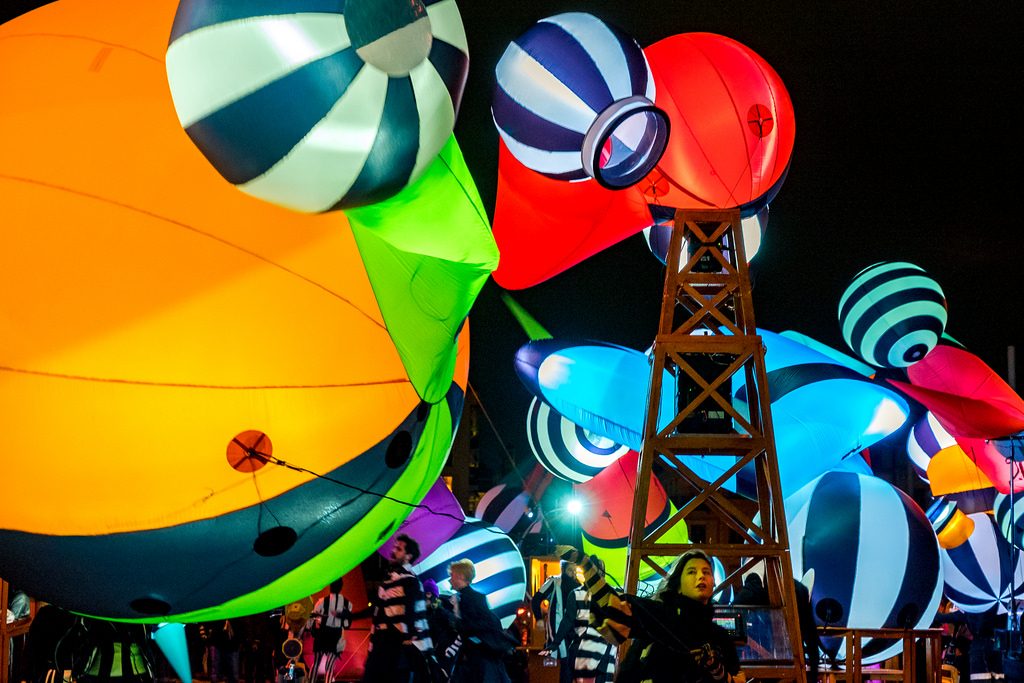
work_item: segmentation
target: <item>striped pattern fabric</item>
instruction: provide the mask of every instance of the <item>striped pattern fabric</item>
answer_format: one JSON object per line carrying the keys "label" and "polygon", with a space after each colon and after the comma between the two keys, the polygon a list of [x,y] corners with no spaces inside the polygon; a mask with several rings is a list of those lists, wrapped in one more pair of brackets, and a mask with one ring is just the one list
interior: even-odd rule
{"label": "striped pattern fabric", "polygon": [[316,212],[373,203],[396,193],[422,173],[451,136],[468,69],[466,34],[454,0],[386,0],[361,4],[346,15],[346,3],[338,0],[297,0],[285,3],[265,0],[181,0],[166,55],[168,80],[178,117],[190,138],[224,178],[250,195],[301,211]]}
{"label": "striped pattern fabric", "polygon": [[838,312],[843,337],[847,344],[867,362],[878,367],[907,367],[920,360],[937,344],[943,333],[947,319],[946,301],[941,287],[918,266],[903,262],[881,262],[866,268],[855,276],[840,300]]}
{"label": "striped pattern fabric", "polygon": [[526,167],[552,178],[573,181],[596,177],[600,182],[623,188],[642,178],[658,162],[667,141],[668,123],[664,114],[654,108],[655,86],[647,61],[637,42],[623,32],[586,13],[564,13],[541,20],[510,44],[496,66],[497,85],[491,109],[498,132],[510,152]]}
{"label": "striped pattern fabric", "polygon": [[[842,608],[842,617],[829,625],[868,628],[928,628],[937,612],[943,585],[939,546],[929,520],[911,498],[882,479],[857,473],[833,471],[819,477],[785,500],[794,575],[803,577],[810,568],[815,572],[812,601],[816,605],[826,597],[837,601]],[[902,645],[894,641],[865,639],[863,646],[864,661],[870,663],[883,660],[899,651]],[[838,650],[838,657],[845,656],[845,645],[838,639],[831,639],[827,647]]]}
{"label": "striped pattern fabric", "polygon": [[519,487],[502,482],[485,492],[477,504],[474,516],[497,527],[515,539],[521,538],[537,519],[533,509],[535,502],[530,494]]}
{"label": "striped pattern fabric", "polygon": [[476,569],[476,577],[473,582],[473,587],[487,598],[488,606],[500,620],[503,628],[508,628],[516,618],[517,609],[522,605],[526,594],[526,571],[522,556],[514,542],[500,529],[478,519],[467,517],[467,521],[454,536],[428,556],[420,560],[414,568],[421,579],[433,579],[442,593],[452,592],[448,567],[454,561],[467,558],[473,561]]}
{"label": "striped pattern fabric", "polygon": [[607,641],[620,645],[629,639],[633,621],[631,605],[613,588],[608,584],[603,575],[591,561],[589,555],[583,555],[578,562],[584,573],[584,587],[592,603],[598,607],[592,610],[591,626]]}
{"label": "striped pattern fabric", "polygon": [[932,457],[945,448],[958,445],[955,438],[940,424],[932,412],[928,411],[915,425],[908,435],[907,446],[907,454],[913,468],[917,474],[924,482],[928,483],[927,469]]}
{"label": "striped pattern fabric", "polygon": [[[374,607],[372,622],[373,633],[386,632],[397,632],[411,640],[418,649],[424,652],[433,648],[427,620],[425,599],[420,580],[406,567],[401,569],[392,569],[385,580],[377,589],[377,603]],[[373,641],[371,637],[371,650]]]}
{"label": "striped pattern fabric", "polygon": [[351,615],[353,611],[353,604],[341,594],[335,593],[331,593],[319,599],[313,609],[312,615],[321,617],[321,626],[331,628],[348,628],[351,624]]}
{"label": "striped pattern fabric", "polygon": [[998,605],[998,613],[1006,613],[1010,599],[1011,585],[1016,586],[1016,600],[1024,599],[1024,554],[1012,553],[1015,561],[1011,561],[1010,547],[999,531],[990,515],[983,513],[975,513],[967,516],[975,522],[975,528],[967,542],[955,548],[942,551],[945,580],[945,596],[965,612],[980,613]]}
{"label": "striped pattern fabric", "polygon": [[546,402],[534,397],[528,410],[527,423],[528,440],[532,451],[544,468],[560,479],[581,483],[588,481],[629,451],[628,447],[593,433],[572,422],[555,411]]}
{"label": "striped pattern fabric", "polygon": [[590,603],[590,596],[585,588],[574,590],[577,607],[575,630],[578,642],[574,663],[574,681],[581,683],[611,683],[614,679],[617,648],[614,644],[607,642],[595,628],[590,625],[591,608]]}
{"label": "striped pattern fabric", "polygon": [[1000,493],[996,496],[993,506],[994,519],[1002,537],[1017,548],[1024,548],[1024,500],[1018,491],[1012,500],[1010,495]]}

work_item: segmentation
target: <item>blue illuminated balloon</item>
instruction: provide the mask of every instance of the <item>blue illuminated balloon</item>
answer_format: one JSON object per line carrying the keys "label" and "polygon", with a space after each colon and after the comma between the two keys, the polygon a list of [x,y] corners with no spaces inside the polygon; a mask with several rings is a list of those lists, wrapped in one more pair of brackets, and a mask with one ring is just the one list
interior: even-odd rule
{"label": "blue illuminated balloon", "polygon": [[589,431],[565,418],[537,397],[532,399],[527,418],[527,430],[530,447],[538,461],[550,472],[561,479],[581,483],[589,480],[630,450],[628,447]]}
{"label": "blue illuminated balloon", "polygon": [[[541,399],[564,417],[587,430],[638,451],[641,447],[650,372],[650,361],[647,355],[639,351],[600,341],[573,342],[551,339],[541,339],[524,344],[516,353],[515,368],[520,378],[533,395]],[[661,403],[661,414],[666,425],[675,406],[674,392],[664,391]],[[667,387],[673,384],[671,376],[666,372],[664,379]]]}
{"label": "blue illuminated balloon", "polygon": [[1018,601],[1024,598],[1024,554],[1017,552],[1011,553],[1011,547],[1000,533],[990,515],[983,513],[975,513],[967,516],[975,522],[975,530],[965,543],[957,547],[942,551],[945,579],[945,596],[965,612],[979,613],[997,607],[999,613],[1006,613],[1010,601],[1011,585],[1015,587],[1015,596]]}
{"label": "blue illuminated balloon", "polygon": [[[906,401],[891,388],[869,381],[857,372],[800,343],[764,330],[758,330],[767,349],[765,357],[782,491],[785,496],[902,427],[910,413]],[[640,451],[650,377],[650,359],[641,352],[602,342],[575,343],[549,339],[530,342],[519,349],[514,363],[518,374],[528,389],[576,425]],[[713,481],[734,463],[727,457],[704,458],[684,454],[683,461],[705,480]],[[665,372],[657,426],[663,429],[678,411],[675,379]],[[743,471],[736,482],[728,481],[725,487],[747,494],[753,484],[752,473]],[[746,390],[742,381],[735,381],[733,402],[741,414],[746,412]]]}
{"label": "blue illuminated balloon", "polygon": [[509,45],[496,66],[497,83],[491,113],[506,148],[525,166],[548,177],[566,180],[594,179],[608,188],[625,188],[645,177],[660,159],[668,139],[669,124],[666,115],[654,105],[655,86],[642,48],[625,33],[586,13],[564,13],[539,21]]}
{"label": "blue illuminated balloon", "polygon": [[221,0],[180,0],[166,56],[167,77],[180,122],[190,138],[223,177],[250,195],[302,211],[315,212],[367,204],[391,197],[422,174],[451,136],[468,69],[466,35],[455,0],[376,0],[372,2],[226,3]]}
{"label": "blue illuminated balloon", "polygon": [[[847,472],[830,472],[816,479],[786,500],[786,506],[794,576],[802,576],[812,568],[815,576],[811,598],[814,605],[828,598],[837,601],[843,611],[830,625],[870,628],[928,628],[937,611],[943,586],[939,547],[928,518],[910,497],[881,479]],[[866,639],[863,644],[864,662],[878,662],[896,653],[903,647],[899,641]],[[829,646],[843,656],[844,644],[832,642]]]}
{"label": "blue illuminated balloon", "polygon": [[522,556],[516,544],[500,529],[475,518],[467,518],[466,523],[452,538],[428,556],[420,559],[413,569],[421,580],[431,579],[437,582],[440,592],[452,592],[448,569],[449,564],[460,559],[469,559],[475,563],[476,575],[473,586],[487,598],[488,605],[506,629],[513,623],[526,595],[526,571]]}
{"label": "blue illuminated balloon", "polygon": [[[901,396],[885,386],[871,382],[854,370],[802,344],[777,334],[759,328],[758,332],[766,348],[765,362],[782,491],[787,496],[828,470],[832,469],[902,427],[909,416],[909,406]],[[747,396],[745,383],[737,383],[733,402],[745,413]],[[740,484],[750,479],[750,472],[744,472]]]}
{"label": "blue illuminated balloon", "polygon": [[920,360],[937,344],[943,333],[947,319],[946,301],[941,287],[918,266],[903,262],[882,262],[869,267],[857,274],[842,296],[839,305],[839,320],[845,342],[868,363],[881,367],[907,367]]}

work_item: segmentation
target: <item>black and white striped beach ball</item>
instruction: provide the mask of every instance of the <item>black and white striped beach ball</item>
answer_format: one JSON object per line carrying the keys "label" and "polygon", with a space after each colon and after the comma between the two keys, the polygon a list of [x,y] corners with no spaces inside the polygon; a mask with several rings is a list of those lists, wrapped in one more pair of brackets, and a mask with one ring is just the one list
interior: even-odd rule
{"label": "black and white striped beach ball", "polygon": [[1018,491],[1012,496],[1001,493],[996,495],[993,507],[993,514],[997,527],[1004,539],[1011,543],[1018,549],[1024,549],[1024,494]]}
{"label": "black and white striped beach ball", "polygon": [[946,302],[941,287],[918,266],[903,262],[881,262],[865,269],[855,276],[840,300],[838,312],[843,337],[847,344],[868,363],[880,367],[907,367],[922,359],[938,342],[943,333],[947,318]]}
{"label": "black and white striped beach ball", "polygon": [[529,408],[527,420],[528,440],[535,457],[552,474],[564,480],[580,483],[588,481],[629,451],[628,447],[588,431],[559,414],[543,401],[534,397]]}
{"label": "black and white striped beach ball", "polygon": [[608,188],[625,188],[645,177],[660,159],[668,139],[669,125],[667,116],[654,105],[655,91],[654,81],[642,49],[632,38],[588,13],[564,13],[541,20],[508,46],[496,67],[497,85],[492,106],[493,119],[507,148],[524,166],[549,177],[572,181],[593,178]]}
{"label": "black and white striped beach ball", "polygon": [[1010,602],[1011,585],[1015,587],[1014,594],[1019,602],[1024,596],[1024,553],[1012,552],[1010,546],[1000,533],[993,518],[985,513],[975,513],[968,516],[976,523],[974,531],[965,543],[955,548],[942,551],[945,579],[945,596],[964,611],[975,613],[984,612],[997,605],[999,613],[1006,613]]}
{"label": "black and white striped beach ball", "polygon": [[475,518],[468,518],[463,527],[433,553],[419,561],[413,568],[421,580],[434,579],[442,593],[452,592],[448,568],[452,562],[463,559],[470,559],[475,564],[476,574],[473,587],[486,596],[489,607],[501,621],[503,628],[508,628],[516,618],[517,610],[523,603],[526,595],[526,571],[524,561],[516,544],[500,529]]}
{"label": "black and white striped beach ball", "polygon": [[941,451],[946,448],[957,446],[955,438],[939,423],[934,414],[929,411],[921,417],[908,434],[907,445],[907,454],[911,464],[916,473],[924,482],[928,482],[927,470],[932,458]]}
{"label": "black and white striped beach ball", "polygon": [[[811,597],[815,606],[829,597],[840,604],[842,613],[829,625],[865,628],[928,628],[937,612],[943,584],[938,542],[926,515],[911,498],[882,479],[857,473],[832,471],[820,476],[787,498],[786,506],[794,576],[804,576],[810,568],[816,572]],[[863,644],[864,662],[877,662],[897,653],[903,644],[890,640],[866,639]],[[843,658],[845,645],[837,639],[828,646]]]}
{"label": "black and white striped beach ball", "polygon": [[259,0],[180,0],[166,56],[168,80],[178,117],[187,134],[223,177],[250,195],[300,211],[315,212],[369,204],[391,196],[413,181],[427,168],[451,135],[468,70],[468,55],[465,32],[455,0],[297,0],[290,2]]}

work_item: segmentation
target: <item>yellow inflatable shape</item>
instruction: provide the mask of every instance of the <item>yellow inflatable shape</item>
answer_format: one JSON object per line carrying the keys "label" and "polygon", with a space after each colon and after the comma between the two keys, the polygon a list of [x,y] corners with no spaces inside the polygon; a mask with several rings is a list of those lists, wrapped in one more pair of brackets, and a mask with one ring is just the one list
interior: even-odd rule
{"label": "yellow inflatable shape", "polygon": [[990,480],[965,453],[959,445],[953,445],[942,449],[931,458],[927,468],[927,476],[933,496],[938,497],[944,495],[985,488],[993,486]]}

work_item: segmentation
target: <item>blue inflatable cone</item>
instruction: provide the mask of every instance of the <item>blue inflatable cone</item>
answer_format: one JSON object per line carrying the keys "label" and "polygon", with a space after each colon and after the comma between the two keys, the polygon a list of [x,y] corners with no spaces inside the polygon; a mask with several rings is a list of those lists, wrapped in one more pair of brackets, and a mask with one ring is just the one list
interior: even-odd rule
{"label": "blue inflatable cone", "polygon": [[165,623],[157,625],[150,636],[158,646],[176,673],[183,683],[193,683],[185,634],[184,625],[180,623]]}

